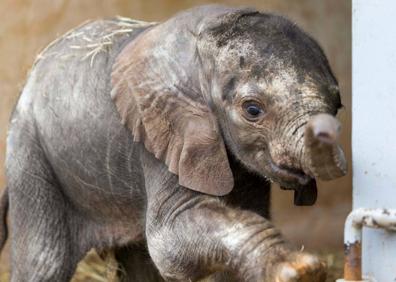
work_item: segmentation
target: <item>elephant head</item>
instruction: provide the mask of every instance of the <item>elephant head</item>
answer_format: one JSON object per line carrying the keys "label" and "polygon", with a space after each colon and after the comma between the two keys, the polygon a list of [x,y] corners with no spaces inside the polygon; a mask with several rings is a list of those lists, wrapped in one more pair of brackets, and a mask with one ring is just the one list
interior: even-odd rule
{"label": "elephant head", "polygon": [[180,184],[190,189],[214,195],[225,195],[233,189],[233,176],[226,154],[231,154],[249,169],[292,190],[315,186],[314,178],[329,180],[346,174],[346,162],[342,151],[337,143],[340,126],[335,116],[341,105],[337,82],[321,49],[316,42],[294,24],[282,17],[263,13],[252,10],[208,6],[185,12],[169,20],[148,29],[127,45],[118,56],[112,71],[112,97],[123,121],[132,132],[135,141],[144,143],[146,149],[165,162],[171,172],[178,175]]}

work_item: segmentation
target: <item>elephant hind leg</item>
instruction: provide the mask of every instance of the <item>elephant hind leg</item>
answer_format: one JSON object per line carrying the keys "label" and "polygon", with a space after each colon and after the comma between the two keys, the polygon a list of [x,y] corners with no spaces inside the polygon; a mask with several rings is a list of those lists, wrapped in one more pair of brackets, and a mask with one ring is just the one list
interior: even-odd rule
{"label": "elephant hind leg", "polygon": [[118,262],[119,266],[118,276],[121,282],[127,282],[138,281],[145,282],[159,282],[164,280],[160,275],[157,269],[151,259],[148,252],[147,248],[145,244],[141,243],[123,247],[115,250],[115,257]]}
{"label": "elephant hind leg", "polygon": [[58,281],[56,282],[70,281],[78,262],[78,258],[72,240],[66,217],[65,203],[58,192],[56,187],[47,183],[39,183],[38,178],[33,179],[22,175],[25,179],[21,181],[19,186],[9,186],[10,192],[10,217],[12,233],[11,240],[11,281]]}
{"label": "elephant hind leg", "polygon": [[9,159],[7,163],[10,226],[12,231],[11,242],[11,281],[15,282],[28,281],[52,281],[62,282],[70,281],[79,259],[82,254],[76,254],[80,251],[75,246],[75,237],[68,215],[69,206],[41,150],[36,146],[20,147],[15,152],[14,157]]}

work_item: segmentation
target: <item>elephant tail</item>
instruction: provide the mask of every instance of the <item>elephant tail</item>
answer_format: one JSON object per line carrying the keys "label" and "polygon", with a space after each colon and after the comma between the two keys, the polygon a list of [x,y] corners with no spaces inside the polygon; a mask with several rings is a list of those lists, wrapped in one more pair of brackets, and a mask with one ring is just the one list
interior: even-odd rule
{"label": "elephant tail", "polygon": [[8,236],[7,220],[7,216],[8,212],[9,202],[8,188],[7,186],[4,190],[0,200],[0,251],[2,250],[4,246]]}

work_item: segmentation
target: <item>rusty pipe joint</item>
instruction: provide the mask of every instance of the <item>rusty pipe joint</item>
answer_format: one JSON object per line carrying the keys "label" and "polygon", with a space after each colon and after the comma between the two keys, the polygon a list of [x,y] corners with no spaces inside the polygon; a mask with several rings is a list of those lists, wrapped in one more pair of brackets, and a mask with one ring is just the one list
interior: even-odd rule
{"label": "rusty pipe joint", "polygon": [[360,208],[352,211],[348,216],[345,223],[344,238],[345,257],[344,268],[344,279],[337,280],[337,282],[368,281],[370,280],[363,280],[361,268],[362,263],[361,256],[362,228],[364,227],[384,229],[390,231],[396,231],[396,209],[374,209]]}

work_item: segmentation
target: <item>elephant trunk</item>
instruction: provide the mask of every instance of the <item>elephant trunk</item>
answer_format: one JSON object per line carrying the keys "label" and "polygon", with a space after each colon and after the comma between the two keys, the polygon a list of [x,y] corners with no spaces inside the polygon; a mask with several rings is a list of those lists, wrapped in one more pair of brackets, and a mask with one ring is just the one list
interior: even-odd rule
{"label": "elephant trunk", "polygon": [[340,130],[340,124],[338,120],[329,114],[317,114],[310,119],[305,128],[304,141],[304,145],[305,151],[303,155],[303,170],[308,174],[316,178],[324,180],[329,180],[344,176],[347,172],[347,163],[343,152],[341,148],[337,143]]}

